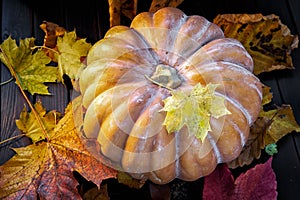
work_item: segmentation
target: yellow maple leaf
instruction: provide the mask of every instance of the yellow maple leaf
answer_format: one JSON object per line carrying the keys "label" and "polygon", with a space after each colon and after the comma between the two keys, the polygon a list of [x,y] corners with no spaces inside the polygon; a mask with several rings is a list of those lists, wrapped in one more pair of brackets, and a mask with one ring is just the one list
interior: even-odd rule
{"label": "yellow maple leaf", "polygon": [[86,42],[86,39],[78,39],[78,38],[75,31],[70,31],[72,32],[64,32],[66,33],[62,37],[58,37],[57,40],[57,45],[59,53],[57,58],[58,62],[59,74],[62,81],[64,79],[62,78],[64,74],[68,75],[71,79],[73,79],[77,78],[78,73],[83,66],[84,68],[84,64],[81,59],[86,57],[90,48],[91,48],[91,44]]}
{"label": "yellow maple leaf", "polygon": [[165,105],[164,106],[163,111],[167,111],[166,117],[164,123],[167,129],[168,133],[179,131],[185,124],[188,128],[190,134],[194,134],[195,136],[203,141],[211,129],[210,124],[210,117],[214,117],[217,118],[230,113],[225,106],[224,102],[224,98],[219,96],[215,95],[214,91],[219,86],[216,84],[209,84],[204,87],[199,83],[191,90],[190,94],[187,94],[182,91],[171,91],[172,95],[164,100]]}
{"label": "yellow maple leaf", "polygon": [[[20,131],[21,130],[27,136],[31,138],[32,142],[35,143],[37,142],[45,139],[46,135],[42,134],[43,132],[42,128],[38,122],[36,118],[32,112],[28,113],[26,110],[26,106],[24,108],[20,115],[20,119],[16,120],[16,124]],[[61,113],[54,111],[53,111],[46,113],[46,109],[42,106],[42,104],[39,100],[34,106],[35,109],[39,115],[44,128],[47,133],[50,134],[53,132],[56,125],[58,121],[61,117]]]}

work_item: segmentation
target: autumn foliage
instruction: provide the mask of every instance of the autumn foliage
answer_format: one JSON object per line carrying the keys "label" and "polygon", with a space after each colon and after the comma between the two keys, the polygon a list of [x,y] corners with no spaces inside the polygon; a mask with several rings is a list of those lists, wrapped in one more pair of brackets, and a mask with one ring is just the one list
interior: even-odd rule
{"label": "autumn foliage", "polygon": [[[19,47],[15,41],[10,35],[0,46],[0,58],[2,62],[10,71],[28,104],[29,108],[25,107],[16,121],[16,125],[22,133],[31,139],[32,144],[21,148],[15,148],[16,155],[0,167],[0,199],[82,199],[76,188],[78,184],[72,172],[77,172],[100,187],[101,182],[106,179],[121,177],[125,183],[131,187],[139,188],[143,183],[127,177],[126,182],[121,174],[114,170],[104,165],[87,151],[78,133],[78,124],[74,122],[74,107],[80,107],[80,96],[69,103],[63,114],[56,111],[49,111],[39,102],[32,104],[24,91],[28,91],[30,95],[38,94],[45,95],[50,94],[46,83],[54,83],[63,82],[63,75],[67,75],[72,81],[76,90],[79,71],[85,66],[84,59],[92,45],[86,42],[84,38],[78,38],[75,31],[69,31],[54,23],[45,21],[40,25],[45,34],[44,46],[40,47],[36,46],[34,37],[20,40]],[[268,145],[275,144],[283,137],[293,131],[300,132],[300,127],[295,120],[292,108],[288,105],[273,105],[272,109],[265,109],[266,105],[272,104],[272,95],[271,88],[265,86],[262,110],[258,119],[251,128],[251,134],[240,156],[232,162],[220,165],[213,173],[205,178],[203,199],[212,199],[213,194],[222,196],[226,199],[242,199],[250,199],[255,195],[261,194],[266,199],[276,199],[276,178],[272,169],[272,157],[264,164],[257,165],[235,180],[231,174],[230,169],[248,165],[255,159],[259,158],[263,149]],[[256,75],[276,70],[293,68],[290,52],[298,46],[298,37],[291,35],[287,27],[281,23],[277,15],[265,16],[259,14],[240,17],[235,15],[218,15],[213,21],[222,28],[226,36],[234,37],[241,40],[254,59],[254,71]],[[136,14],[136,8],[137,0],[109,0],[110,10],[110,26],[119,25],[122,14],[131,20]],[[162,7],[171,6],[176,8],[182,1],[154,1],[153,1],[149,10],[153,12]],[[57,62],[57,67],[49,66],[49,62]],[[258,34],[260,39],[268,36],[263,43],[259,43]],[[203,137],[201,130],[198,137]],[[255,37],[247,37],[250,33]],[[278,55],[278,47],[281,51]],[[231,30],[240,29],[236,32]],[[283,54],[285,59],[281,59]]]}

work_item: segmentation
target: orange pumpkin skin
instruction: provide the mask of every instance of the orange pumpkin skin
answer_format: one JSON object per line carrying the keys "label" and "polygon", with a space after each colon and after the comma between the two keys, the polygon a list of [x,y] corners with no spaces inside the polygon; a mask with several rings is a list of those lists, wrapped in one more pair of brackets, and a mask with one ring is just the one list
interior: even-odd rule
{"label": "orange pumpkin skin", "polygon": [[[236,40],[224,37],[223,33],[219,27],[200,16],[187,16],[180,9],[167,7],[159,10],[155,13],[145,12],[138,15],[133,19],[130,27],[122,26],[114,26],[106,33],[105,37],[92,46],[87,58],[87,67],[83,70],[79,81],[85,109],[83,130],[87,138],[97,140],[100,148],[101,160],[116,168],[127,172],[137,179],[148,179],[159,184],[165,184],[176,178],[189,181],[194,180],[211,173],[218,163],[228,162],[238,157],[249,135],[249,128],[256,119],[261,108],[262,92],[262,85],[258,78],[252,74],[253,62],[251,57],[240,43]],[[224,97],[226,108],[232,113],[215,119],[211,116],[210,123],[212,129],[203,141],[190,134],[185,126],[180,130],[169,134],[163,124],[166,114],[162,109],[164,105],[163,100],[172,94],[169,90],[150,81],[147,77],[152,77],[160,63],[176,70],[181,83],[171,86],[175,90],[190,91],[198,82],[204,86],[209,83],[218,84],[215,94]]]}

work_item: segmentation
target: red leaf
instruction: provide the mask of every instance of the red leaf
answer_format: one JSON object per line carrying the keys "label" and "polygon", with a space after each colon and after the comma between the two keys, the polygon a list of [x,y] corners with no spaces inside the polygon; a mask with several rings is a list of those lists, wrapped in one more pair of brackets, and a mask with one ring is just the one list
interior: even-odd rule
{"label": "red leaf", "polygon": [[205,177],[204,181],[203,196],[203,200],[221,200],[221,199],[225,200],[230,199],[231,196],[234,190],[234,179],[231,173],[226,164],[222,164],[222,165],[217,166],[217,168],[209,175]]}
{"label": "red leaf", "polygon": [[253,168],[249,170],[244,174],[242,174],[237,178],[235,182],[236,186],[234,192],[234,198],[232,199],[245,199],[245,200],[249,199],[253,200],[257,199],[262,200],[276,200],[277,198],[277,185],[276,176],[273,170],[271,165],[272,163],[272,156],[266,163],[257,165]]}
{"label": "red leaf", "polygon": [[234,179],[231,172],[226,164],[220,165],[216,168],[214,172],[206,177],[205,177],[204,181],[203,200],[241,200],[239,199],[247,200],[277,200],[277,185],[276,176],[271,166],[272,162],[272,156],[266,163],[262,164],[258,164],[253,168],[248,170],[246,173],[242,174],[235,180]]}

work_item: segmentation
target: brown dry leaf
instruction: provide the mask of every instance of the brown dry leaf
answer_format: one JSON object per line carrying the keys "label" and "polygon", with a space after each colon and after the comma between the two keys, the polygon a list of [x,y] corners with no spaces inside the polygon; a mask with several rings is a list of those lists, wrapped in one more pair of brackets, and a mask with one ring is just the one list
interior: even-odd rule
{"label": "brown dry leaf", "polygon": [[116,178],[116,171],[105,166],[92,156],[84,147],[78,134],[74,124],[72,106],[72,101],[66,109],[64,117],[58,123],[55,127],[53,132],[49,132],[49,137],[25,147],[14,149],[17,154],[10,160],[0,167],[0,174],[1,178],[0,187],[0,199],[39,199],[81,199],[76,187],[78,183],[72,173],[75,170],[88,180],[92,181],[99,186],[101,181],[108,178]]}
{"label": "brown dry leaf", "polygon": [[292,35],[288,27],[281,22],[278,16],[274,15],[275,14],[264,16],[261,14],[219,14],[214,18],[213,22],[219,26],[223,30],[226,37],[236,38],[238,40],[242,43],[253,58],[254,62],[254,74],[258,75],[258,74],[275,70],[284,69],[294,69],[291,56],[290,54],[293,49],[298,47],[299,40],[297,35]]}
{"label": "brown dry leaf", "polygon": [[142,187],[145,183],[145,180],[141,180],[135,179],[131,176],[124,172],[119,171],[117,175],[118,182],[127,186],[131,188],[135,188],[138,189]]}
{"label": "brown dry leaf", "polygon": [[250,164],[254,159],[258,159],[261,154],[261,149],[264,149],[267,145],[275,143],[283,137],[288,134],[294,131],[300,132],[300,127],[295,120],[294,115],[292,109],[290,105],[285,105],[285,104],[280,107],[269,111],[262,110],[259,117],[251,127],[250,131],[250,135],[246,144],[238,158],[228,163],[229,168],[234,168]]}
{"label": "brown dry leaf", "polygon": [[[57,41],[57,37],[62,36],[63,36],[66,31],[66,29],[52,22],[44,21],[43,22],[40,26],[40,28],[44,31],[45,35],[44,40],[44,44],[43,44],[46,48],[44,48],[44,50],[47,56],[51,58],[52,61],[57,62],[57,57],[56,59],[55,51],[57,51],[57,47],[56,45]],[[54,49],[52,50],[51,51],[50,49]],[[47,48],[51,48],[49,49],[47,49]]]}
{"label": "brown dry leaf", "polygon": [[[239,157],[232,161],[227,164],[231,168],[241,167],[245,165],[249,165],[254,159],[258,159],[261,155],[261,150],[265,148],[269,144],[275,143],[281,138],[287,134],[293,131],[300,132],[300,127],[295,120],[292,109],[290,105],[283,105],[274,109],[269,111],[265,111],[262,109],[258,118],[255,122],[250,128],[250,134],[248,139]],[[269,104],[272,100],[273,96],[271,92],[271,88],[263,84],[263,97],[262,104],[263,106]]]}
{"label": "brown dry leaf", "polygon": [[164,7],[176,7],[181,4],[184,0],[152,0],[151,7],[150,5],[149,11],[151,12],[155,12],[160,9]]}
{"label": "brown dry leaf", "polygon": [[264,85],[263,86],[263,93],[262,106],[266,105],[272,102],[273,96],[272,92],[271,91],[271,87]]}
{"label": "brown dry leaf", "polygon": [[108,194],[107,188],[107,184],[103,184],[105,185],[101,185],[100,189],[96,187],[94,187],[86,192],[83,196],[83,200],[109,200],[110,198]]}
{"label": "brown dry leaf", "polygon": [[254,159],[258,159],[261,155],[261,151],[265,146],[264,140],[263,138],[266,131],[271,122],[265,118],[263,118],[259,117],[251,127],[250,132],[250,134],[246,143],[239,157],[232,161],[228,163],[228,167],[233,168],[241,167],[245,165],[249,165]]}
{"label": "brown dry leaf", "polygon": [[123,15],[128,18],[132,20],[136,15],[137,9],[137,0],[108,0],[109,5],[110,23],[110,27],[121,24],[121,16]]}

